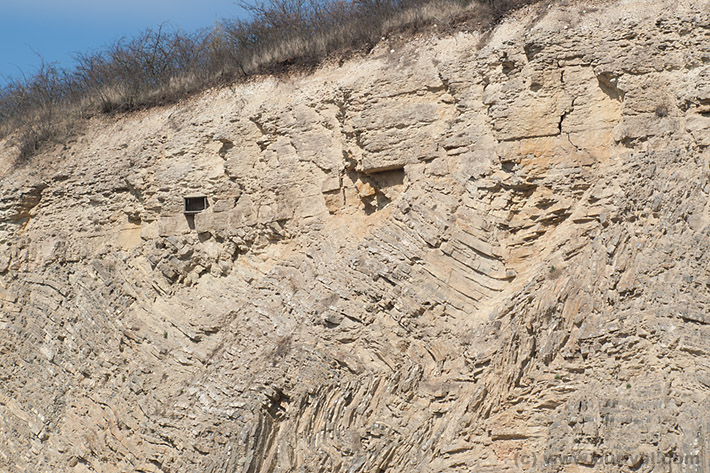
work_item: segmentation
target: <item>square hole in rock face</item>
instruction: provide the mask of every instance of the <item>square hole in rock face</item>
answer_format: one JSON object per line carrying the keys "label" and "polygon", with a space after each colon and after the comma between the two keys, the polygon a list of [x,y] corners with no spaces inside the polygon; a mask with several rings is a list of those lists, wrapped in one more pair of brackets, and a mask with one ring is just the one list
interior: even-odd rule
{"label": "square hole in rock face", "polygon": [[198,213],[206,209],[208,205],[207,198],[206,196],[192,196],[188,197],[184,197],[184,214],[193,214]]}

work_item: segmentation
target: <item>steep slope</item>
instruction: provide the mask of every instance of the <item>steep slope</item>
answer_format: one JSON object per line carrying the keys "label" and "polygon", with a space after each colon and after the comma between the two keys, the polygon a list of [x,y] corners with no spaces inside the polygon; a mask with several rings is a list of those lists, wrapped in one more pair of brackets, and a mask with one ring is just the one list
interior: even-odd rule
{"label": "steep slope", "polygon": [[[288,80],[269,79],[214,91],[184,104],[95,122],[82,137],[20,169],[11,167],[14,148],[3,146],[0,210],[0,470],[12,472],[63,471],[221,472],[574,471],[650,471],[675,461],[679,471],[710,471],[707,403],[710,381],[710,6],[706,1],[621,1],[611,4],[538,6],[507,19],[490,32],[414,38],[404,44],[383,42],[367,57]],[[207,195],[209,208],[193,216],[183,215],[183,196]]]}

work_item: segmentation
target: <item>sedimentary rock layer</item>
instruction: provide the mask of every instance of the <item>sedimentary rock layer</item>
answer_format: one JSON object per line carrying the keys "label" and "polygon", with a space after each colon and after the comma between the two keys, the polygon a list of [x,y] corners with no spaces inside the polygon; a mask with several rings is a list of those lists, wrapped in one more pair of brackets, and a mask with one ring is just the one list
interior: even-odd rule
{"label": "sedimentary rock layer", "polygon": [[[300,77],[266,79],[209,92],[184,103],[118,118],[96,119],[83,136],[19,169],[10,165],[15,149],[4,144],[0,203],[0,470],[12,472],[65,471],[219,472],[538,471],[647,471],[660,461],[686,460],[684,471],[708,471],[707,395],[710,389],[710,8],[708,1],[621,1],[613,3],[537,6],[506,19],[486,33],[465,32],[384,41],[368,55]],[[210,207],[194,215],[183,215],[183,196],[204,196]]]}

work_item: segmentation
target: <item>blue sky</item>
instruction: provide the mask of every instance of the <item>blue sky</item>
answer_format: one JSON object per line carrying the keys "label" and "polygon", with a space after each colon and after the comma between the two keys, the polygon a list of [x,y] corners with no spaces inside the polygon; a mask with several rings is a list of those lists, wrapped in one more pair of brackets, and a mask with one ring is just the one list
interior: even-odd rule
{"label": "blue sky", "polygon": [[234,0],[33,0],[0,0],[0,85],[5,84],[7,77],[19,77],[20,70],[30,76],[40,63],[39,54],[48,62],[56,62],[65,67],[73,64],[74,53],[99,50],[105,45],[124,37],[130,37],[148,28],[165,23],[170,27],[190,31],[212,26],[218,19],[244,17],[243,11],[235,4]]}

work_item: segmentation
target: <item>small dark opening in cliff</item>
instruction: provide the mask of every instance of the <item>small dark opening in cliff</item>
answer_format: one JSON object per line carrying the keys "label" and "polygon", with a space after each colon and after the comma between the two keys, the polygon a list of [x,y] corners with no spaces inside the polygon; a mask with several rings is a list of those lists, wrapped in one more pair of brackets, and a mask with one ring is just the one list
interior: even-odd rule
{"label": "small dark opening in cliff", "polygon": [[187,197],[184,197],[184,214],[193,214],[198,213],[204,210],[208,207],[208,202],[206,196],[191,196]]}
{"label": "small dark opening in cliff", "polygon": [[378,188],[383,189],[389,188],[395,186],[403,185],[405,175],[404,168],[400,167],[397,168],[370,173],[369,177],[376,183]]}
{"label": "small dark opening in cliff", "polygon": [[598,84],[601,90],[609,97],[614,100],[621,101],[623,100],[624,95],[623,91],[619,89],[617,82],[618,78],[615,75],[605,72],[597,75]]}
{"label": "small dark opening in cliff", "polygon": [[367,173],[355,171],[349,171],[349,176],[356,185],[360,199],[363,202],[365,213],[369,215],[384,208],[397,197],[400,195],[404,187],[404,179],[406,175],[403,167],[385,169]]}

